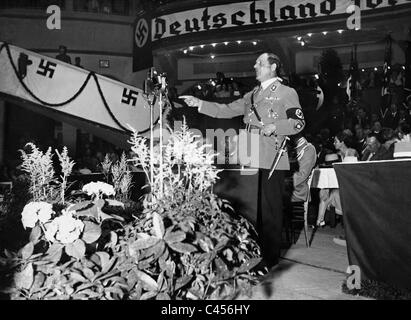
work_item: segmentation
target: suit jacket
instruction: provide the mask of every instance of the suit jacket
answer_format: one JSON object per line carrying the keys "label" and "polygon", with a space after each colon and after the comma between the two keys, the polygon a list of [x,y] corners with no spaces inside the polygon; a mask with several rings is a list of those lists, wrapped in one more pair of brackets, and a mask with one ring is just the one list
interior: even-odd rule
{"label": "suit jacket", "polygon": [[368,160],[370,153],[369,149],[366,149],[363,154],[361,161],[371,161],[384,160],[388,160],[393,159],[393,155],[392,151],[388,150],[382,145],[380,147],[374,155],[373,154],[369,160]]}
{"label": "suit jacket", "polygon": [[[276,128],[275,132],[269,137],[261,135],[256,129],[245,133],[247,140],[243,139],[240,132],[239,147],[241,153],[244,148],[244,142],[247,141],[247,153],[251,157],[245,157],[239,156],[240,163],[251,167],[267,169],[271,169],[276,155],[278,153],[281,144],[287,135],[293,135],[303,130],[305,123],[303,114],[296,91],[277,80],[264,90],[256,94],[256,89],[247,93],[241,98],[229,104],[221,104],[204,101],[198,111],[214,118],[231,118],[242,115],[244,123],[261,128],[265,125],[270,124],[275,124]],[[278,170],[289,170],[289,164],[287,150],[281,157],[277,167]],[[252,100],[263,124],[260,123],[255,113],[252,109]],[[258,155],[251,153],[254,149],[252,144],[255,140],[258,147]]]}

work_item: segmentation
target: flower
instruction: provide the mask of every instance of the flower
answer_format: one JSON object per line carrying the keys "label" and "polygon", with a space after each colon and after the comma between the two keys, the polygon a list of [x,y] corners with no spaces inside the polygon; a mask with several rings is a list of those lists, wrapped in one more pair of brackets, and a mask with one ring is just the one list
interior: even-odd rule
{"label": "flower", "polygon": [[87,193],[89,196],[94,194],[95,195],[99,197],[100,193],[105,195],[110,196],[115,194],[114,187],[111,185],[103,182],[97,181],[99,182],[91,182],[83,186],[82,191]]}
{"label": "flower", "polygon": [[[71,243],[78,239],[80,235],[84,228],[84,224],[81,220],[75,219],[72,215],[72,211],[63,210],[62,215],[54,219],[50,226],[50,230],[49,234],[50,238],[57,225],[57,232],[55,238],[62,243]],[[56,226],[52,224],[56,224]]]}
{"label": "flower", "polygon": [[47,222],[51,219],[51,215],[55,212],[52,209],[52,204],[44,202],[29,202],[24,208],[22,214],[22,223],[24,228],[34,228],[35,224],[39,221],[43,223]]}
{"label": "flower", "polygon": [[45,235],[46,240],[50,241],[51,242],[56,242],[55,235],[58,230],[58,225],[56,221],[55,220],[57,219],[55,219],[50,222],[49,222],[44,225],[45,229],[44,235]]}

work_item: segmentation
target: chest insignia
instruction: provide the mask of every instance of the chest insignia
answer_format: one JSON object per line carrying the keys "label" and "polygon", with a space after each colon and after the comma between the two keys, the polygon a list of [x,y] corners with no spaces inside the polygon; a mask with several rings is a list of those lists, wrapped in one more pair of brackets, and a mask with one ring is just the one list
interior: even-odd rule
{"label": "chest insignia", "polygon": [[277,89],[277,85],[273,85],[272,87],[271,85],[270,91],[273,92]]}

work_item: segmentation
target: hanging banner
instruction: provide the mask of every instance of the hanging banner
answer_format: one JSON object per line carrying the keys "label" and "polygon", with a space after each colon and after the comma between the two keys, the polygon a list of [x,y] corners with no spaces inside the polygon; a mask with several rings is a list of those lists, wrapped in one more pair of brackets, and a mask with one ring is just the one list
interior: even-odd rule
{"label": "hanging banner", "polygon": [[147,69],[153,66],[152,46],[151,35],[151,30],[150,26],[152,21],[148,15],[142,15],[136,19],[134,28],[133,57],[133,72],[139,71],[145,69]]}
{"label": "hanging banner", "polygon": [[401,288],[411,290],[411,252],[409,244],[411,243],[411,216],[410,212],[411,202],[410,192],[411,184],[411,160],[392,160],[388,161],[376,161],[352,163],[345,163],[333,164],[338,180],[343,214],[345,235],[346,235],[349,265],[359,267],[361,279],[374,280]]}
{"label": "hanging banner", "polygon": [[[150,106],[143,94],[142,90],[111,79],[61,61],[14,46],[0,42],[0,93],[23,99],[50,110],[50,113],[54,111],[92,123],[104,128],[125,132],[129,131],[129,125],[142,134],[147,133],[150,127]],[[154,106],[154,121],[159,119],[159,106]]]}
{"label": "hanging banner", "polygon": [[258,1],[247,1],[228,4],[205,7],[158,16],[152,19],[152,32],[151,38],[153,42],[167,38],[189,34],[194,34],[199,32],[212,31],[228,28],[232,28],[252,26],[258,25],[271,27],[285,23],[290,24],[298,24],[316,18],[344,15],[348,17],[347,8],[352,5],[358,5],[362,12],[371,13],[374,11],[384,8],[388,10],[406,4],[410,5],[410,1],[404,0],[375,0],[377,1],[365,0],[361,1],[357,0],[313,0],[309,1],[305,0],[260,0]]}

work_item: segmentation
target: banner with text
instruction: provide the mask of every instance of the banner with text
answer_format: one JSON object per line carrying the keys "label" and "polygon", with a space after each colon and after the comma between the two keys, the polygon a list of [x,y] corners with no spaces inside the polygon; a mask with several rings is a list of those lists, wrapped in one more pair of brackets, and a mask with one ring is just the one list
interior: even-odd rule
{"label": "banner with text", "polygon": [[329,17],[343,14],[347,14],[347,8],[352,5],[357,5],[361,10],[372,13],[373,10],[397,7],[406,4],[411,4],[411,0],[313,0],[309,1],[305,0],[261,0],[257,1],[249,1],[205,7],[158,16],[152,19],[151,24],[151,39],[153,42],[167,38],[189,34],[194,34],[199,32],[214,31],[225,28],[231,28],[261,25],[274,25],[283,23],[300,23],[304,20],[308,20],[323,17]]}

